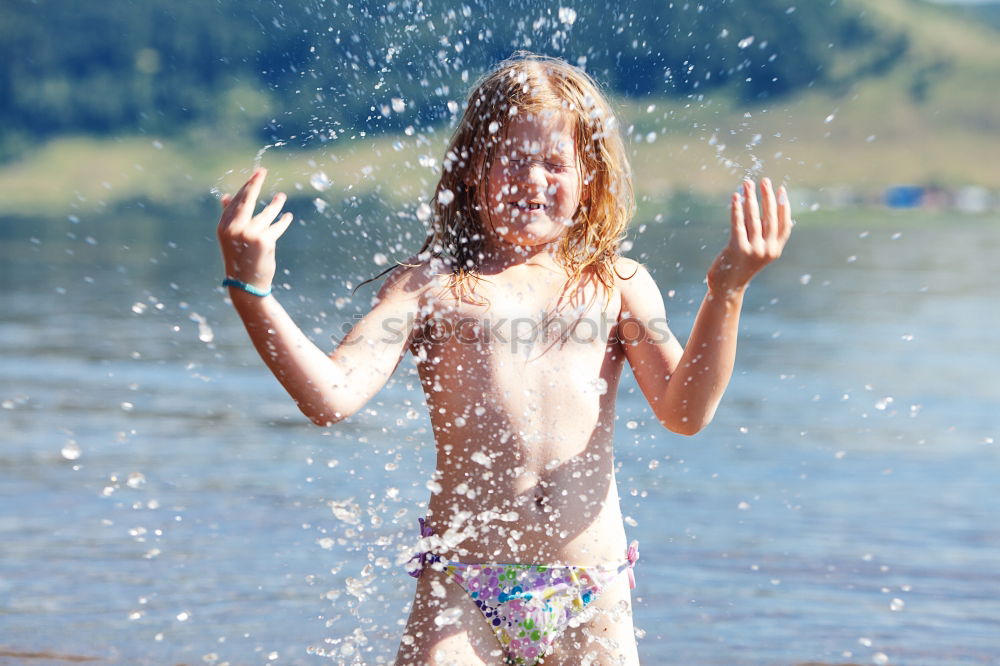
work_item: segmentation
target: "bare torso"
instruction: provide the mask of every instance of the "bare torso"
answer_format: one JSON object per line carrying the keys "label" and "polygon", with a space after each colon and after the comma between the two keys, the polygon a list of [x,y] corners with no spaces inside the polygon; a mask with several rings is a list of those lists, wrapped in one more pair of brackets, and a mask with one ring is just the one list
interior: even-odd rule
{"label": "bare torso", "polygon": [[422,322],[411,345],[428,404],[437,445],[437,464],[427,522],[444,541],[441,552],[447,559],[468,562],[499,562],[593,564],[622,560],[626,545],[615,482],[613,449],[615,396],[625,355],[616,335],[622,297],[617,287],[608,295],[599,280],[584,277],[568,288],[566,275],[550,267],[527,264],[512,267],[474,282],[474,296],[458,299],[442,276],[421,295]]}

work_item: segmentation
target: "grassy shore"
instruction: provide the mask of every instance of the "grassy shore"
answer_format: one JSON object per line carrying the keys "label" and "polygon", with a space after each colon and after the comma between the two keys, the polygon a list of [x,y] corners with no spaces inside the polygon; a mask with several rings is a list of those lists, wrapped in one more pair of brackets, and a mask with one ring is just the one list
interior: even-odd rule
{"label": "grassy shore", "polygon": [[[755,105],[739,105],[725,91],[703,99],[615,99],[629,142],[638,199],[662,202],[678,194],[714,197],[730,192],[744,175],[765,175],[801,190],[844,185],[873,192],[894,184],[919,184],[948,187],[969,184],[1000,190],[1000,71],[1000,42],[995,31],[962,19],[941,7],[904,0],[885,0],[869,8],[887,28],[906,31],[912,45],[906,59],[887,74]],[[102,209],[133,200],[183,208],[188,201],[204,199],[212,187],[232,192],[247,174],[262,146],[249,139],[196,128],[176,136],[59,137],[0,167],[0,215],[57,216]],[[392,207],[414,207],[431,196],[451,128],[444,126],[399,136],[349,134],[310,150],[281,146],[264,152],[262,163],[270,169],[269,187],[300,197],[319,197],[333,202],[352,195],[377,196]],[[331,185],[318,192],[309,181],[324,172]]]}

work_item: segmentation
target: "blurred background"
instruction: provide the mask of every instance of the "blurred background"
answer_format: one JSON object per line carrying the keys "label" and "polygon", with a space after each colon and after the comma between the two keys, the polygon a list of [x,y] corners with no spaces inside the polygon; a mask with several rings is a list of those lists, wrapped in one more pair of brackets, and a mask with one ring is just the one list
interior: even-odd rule
{"label": "blurred background", "polygon": [[747,296],[735,377],[714,423],[695,438],[676,437],[659,426],[628,373],[621,382],[616,439],[626,530],[642,544],[634,615],[643,664],[991,664],[1000,659],[999,508],[996,255],[1000,248],[1000,5],[994,2],[729,0],[716,2],[515,3],[501,7],[482,1],[215,0],[211,2],[8,0],[0,6],[0,520],[0,663],[239,664],[392,663],[413,590],[405,570],[434,463],[433,440],[414,366],[408,359],[365,411],[327,431],[310,426],[257,357],[221,288],[222,266],[215,240],[219,192],[235,190],[257,163],[269,167],[268,189],[285,191],[297,220],[279,244],[279,298],[309,335],[328,350],[355,314],[367,311],[377,286],[353,287],[419,248],[446,144],[472,85],[490,66],[521,48],[561,57],[591,72],[612,97],[632,158],[639,208],[623,252],[649,266],[664,294],[672,330],[684,341],[704,291],[703,274],[728,235],[727,196],[744,177],[768,176],[790,187],[797,225],[784,257],[756,279]]}

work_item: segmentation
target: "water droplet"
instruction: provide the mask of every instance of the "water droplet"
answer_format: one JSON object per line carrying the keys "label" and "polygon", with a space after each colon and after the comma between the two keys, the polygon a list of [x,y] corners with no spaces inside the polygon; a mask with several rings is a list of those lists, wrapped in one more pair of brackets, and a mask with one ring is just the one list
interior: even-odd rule
{"label": "water droplet", "polygon": [[885,653],[881,652],[876,652],[872,657],[873,663],[881,666],[889,663],[889,657]]}
{"label": "water droplet", "polygon": [[340,520],[350,524],[358,524],[360,517],[360,507],[353,501],[353,497],[340,501],[333,500],[328,503],[334,516]]}
{"label": "water droplet", "polygon": [[213,331],[207,322],[206,318],[193,311],[189,316],[189,320],[196,322],[198,326],[198,336],[199,340],[206,343],[211,343],[214,339],[214,333]]}
{"label": "water droplet", "polygon": [[131,308],[132,312],[136,314],[141,314],[145,312],[148,306],[144,303],[138,302],[133,304]]}
{"label": "water droplet", "polygon": [[748,502],[744,501],[740,501],[737,507],[739,510],[743,510],[744,511],[749,510],[751,505]]}
{"label": "water droplet", "polygon": [[133,403],[129,402],[123,402],[120,404],[120,408],[124,411],[128,412],[133,411],[134,407]]}
{"label": "water droplet", "polygon": [[443,205],[447,205],[454,200],[454,194],[451,190],[447,189],[442,189],[438,194],[438,199],[439,203]]}
{"label": "water droplet", "polygon": [[383,266],[387,264],[388,260],[387,256],[383,253],[378,252],[373,255],[373,259],[374,263],[378,266]]}
{"label": "water droplet", "polygon": [[320,171],[311,175],[310,180],[311,186],[318,191],[324,191],[330,187],[334,182],[324,172]]}
{"label": "water droplet", "polygon": [[182,611],[176,615],[176,619],[180,622],[184,622],[190,619],[190,613],[187,611]]}
{"label": "water droplet", "polygon": [[630,430],[634,430],[638,428],[638,422],[634,420],[630,420],[626,422],[626,428]]}
{"label": "water droplet", "polygon": [[427,204],[422,202],[417,208],[416,213],[417,218],[422,222],[426,222],[430,219],[432,212],[431,207]]}
{"label": "water droplet", "polygon": [[755,40],[755,36],[748,36],[738,41],[737,46],[741,49],[745,49],[752,45]]}
{"label": "water droplet", "polygon": [[893,598],[890,603],[890,610],[896,612],[901,610],[905,607],[905,603],[902,599],[898,598]]}
{"label": "water droplet", "polygon": [[61,455],[67,460],[73,461],[80,458],[82,454],[82,450],[75,440],[69,439],[61,449]]}
{"label": "water droplet", "polygon": [[875,403],[875,407],[877,410],[884,411],[888,406],[894,402],[894,399],[890,396],[886,396],[879,400]]}
{"label": "water droplet", "polygon": [[490,134],[495,134],[499,129],[499,124],[495,121],[491,121],[488,127],[488,130]]}
{"label": "water droplet", "polygon": [[807,273],[802,275],[801,275],[799,280],[801,285],[806,285],[810,283],[812,275]]}
{"label": "water droplet", "polygon": [[558,17],[560,22],[570,27],[575,21],[577,17],[577,13],[574,9],[565,7],[560,7],[558,11]]}
{"label": "water droplet", "polygon": [[365,579],[359,579],[352,577],[348,577],[345,581],[345,587],[348,593],[360,600],[364,600],[367,595],[367,587]]}
{"label": "water droplet", "polygon": [[391,98],[391,104],[392,110],[397,113],[401,113],[405,110],[406,106],[405,101],[400,98]]}
{"label": "water droplet", "polygon": [[129,488],[136,489],[144,487],[146,483],[146,478],[141,472],[131,472],[127,478],[126,484]]}
{"label": "water droplet", "polygon": [[464,610],[456,606],[450,608],[446,609],[437,615],[434,620],[437,626],[442,627],[455,624],[460,618]]}

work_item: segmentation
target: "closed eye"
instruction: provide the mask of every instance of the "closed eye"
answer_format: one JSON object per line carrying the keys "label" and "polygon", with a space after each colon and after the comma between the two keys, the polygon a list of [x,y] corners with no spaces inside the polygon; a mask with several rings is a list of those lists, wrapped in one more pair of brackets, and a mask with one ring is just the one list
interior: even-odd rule
{"label": "closed eye", "polygon": [[[574,168],[570,165],[556,162],[543,161],[545,162],[541,162],[547,169],[554,172],[562,173]],[[515,167],[520,167],[537,161],[521,158],[503,158],[502,162],[506,161],[506,162]]]}

